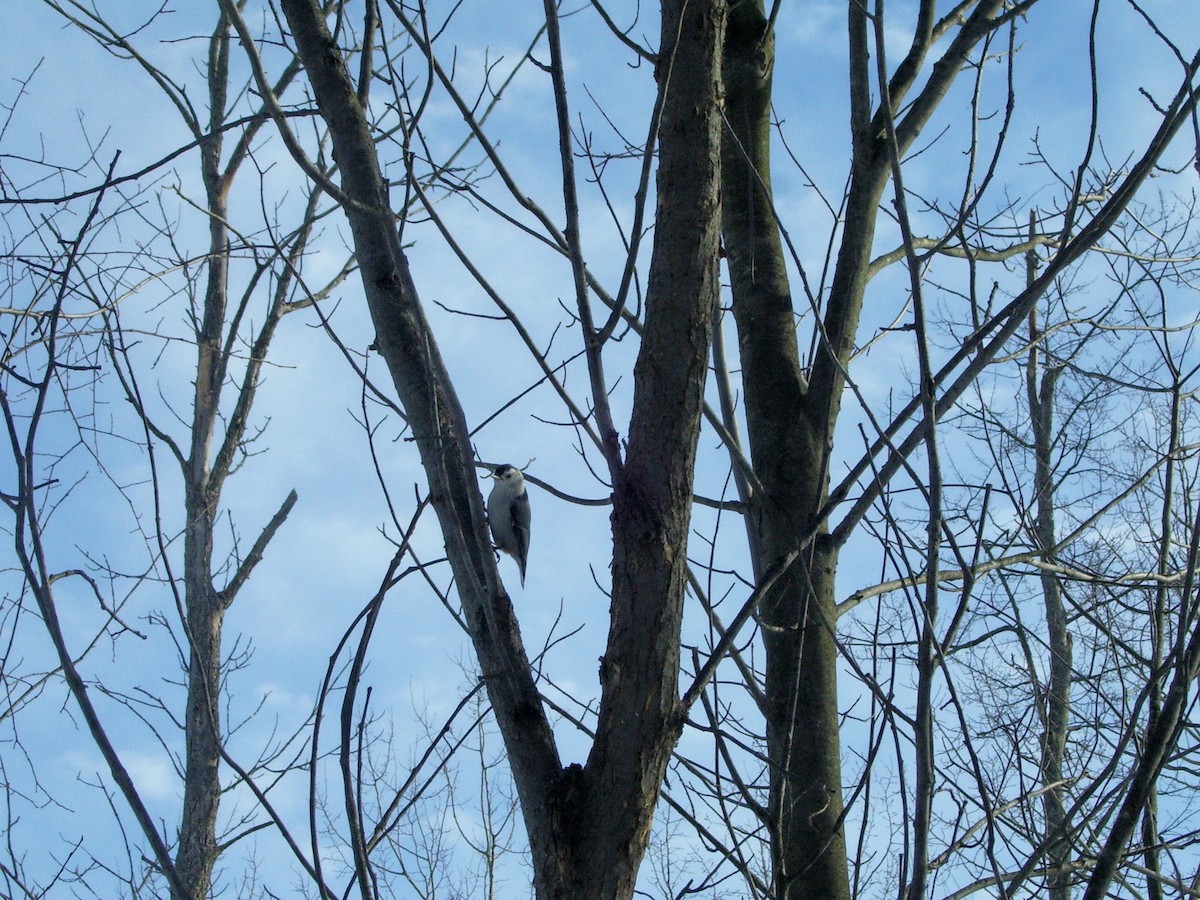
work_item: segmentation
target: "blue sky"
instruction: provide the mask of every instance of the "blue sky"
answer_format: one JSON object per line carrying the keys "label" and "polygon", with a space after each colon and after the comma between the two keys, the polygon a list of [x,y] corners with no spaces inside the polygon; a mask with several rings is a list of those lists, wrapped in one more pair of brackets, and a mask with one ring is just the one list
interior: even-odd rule
{"label": "blue sky", "polygon": [[[231,719],[263,709],[231,742],[246,759],[306,718],[335,640],[379,584],[396,534],[364,434],[359,382],[309,311],[287,316],[276,339],[257,406],[264,450],[230,480],[224,502],[246,547],[292,488],[301,499],[227,619],[227,647],[242,637],[255,652],[232,680]],[[0,65],[0,102],[13,104],[19,80],[32,77],[0,145],[3,154],[83,164],[86,132],[100,164],[120,150],[119,172],[136,171],[188,140],[176,112],[145,74],[103,52],[41,4],[12,4],[3,12],[11,42]],[[776,147],[778,206],[812,284],[819,283],[833,221],[820,196],[839,202],[847,168],[844,14],[840,3],[783,6],[775,87],[782,133],[802,172]],[[578,632],[550,650],[543,665],[552,682],[585,701],[593,696],[606,633],[604,583],[609,559],[607,509],[570,505],[534,489],[532,548],[526,589],[514,597],[531,653],[554,635]],[[1042,4],[1019,34],[1016,114],[999,179],[1015,206],[1014,229],[1030,204],[1052,206],[1063,193],[1045,167],[1030,165],[1033,134],[1060,174],[1069,174],[1084,146],[1089,111],[1083,4]],[[405,231],[413,273],[471,423],[481,422],[540,377],[537,368],[504,323],[459,314],[495,315],[493,306],[428,224],[414,220]],[[469,644],[429,591],[413,576],[390,593],[378,627],[369,669],[374,711],[395,719],[397,756],[423,737],[413,707],[435,722],[453,708],[468,680]],[[567,263],[459,197],[439,204],[459,239],[555,362],[575,353],[579,339],[558,304],[572,305]],[[1139,88],[1164,101],[1179,69],[1125,5],[1105,5],[1099,20],[1103,151],[1118,170],[1143,142],[1155,114]],[[596,106],[633,142],[644,139],[653,79],[610,41],[587,6],[562,20],[572,103],[601,150],[622,146]],[[112,818],[77,815],[99,805],[97,792],[72,786],[103,768],[69,703],[53,685],[21,726],[21,740],[35,759],[50,794],[80,798],[79,808],[60,818],[54,807],[23,811],[26,838],[42,830],[100,840]],[[493,420],[475,438],[482,460],[519,464],[569,494],[592,498],[606,494],[581,458],[557,397],[543,385]],[[83,480],[62,506],[53,536],[54,568],[66,569],[103,556],[128,572],[147,562],[134,513],[77,452],[69,463]],[[559,175],[547,78],[526,64],[490,123],[504,157],[522,188],[560,222]],[[178,698],[174,648],[152,616],[175,614],[162,588],[142,584],[123,611],[148,637],[125,636],[94,651],[87,664],[93,677]],[[540,5],[469,2],[441,41],[458,49],[455,74],[468,94],[487,60],[503,72],[516,63],[540,20]],[[952,205],[960,193],[970,135],[960,117],[970,86],[964,77],[927,134],[939,141],[906,171],[908,189]],[[198,70],[214,4],[181,4],[134,39],[152,61],[184,84],[203,109]],[[262,204],[288,211],[303,201],[302,182],[274,134],[263,133],[253,163],[265,171],[265,200],[248,169],[230,205],[234,222],[257,228]],[[172,823],[180,794],[165,754],[127,712],[109,702],[118,744],[157,815]],[[396,419],[368,401],[379,468],[403,524],[424,478]],[[854,379],[880,416],[892,391],[903,400],[916,365],[910,338],[902,333],[881,342],[857,366]],[[162,168],[156,189],[185,246],[203,248],[202,220],[180,197],[201,197],[194,151]],[[158,345],[147,337],[145,386],[162,398],[159,414],[187,408],[191,375],[186,344]],[[592,271],[613,291],[622,265],[620,238],[594,189],[583,196],[584,242]],[[184,314],[162,286],[148,285],[126,302],[125,324],[186,336]],[[346,345],[361,354],[372,339],[360,290],[352,278],[335,292],[332,325]],[[146,456],[122,441],[101,440],[113,479],[146,503]],[[330,216],[305,273],[316,282],[342,264],[349,238],[339,215]],[[899,270],[873,287],[863,333],[887,324],[908,304]],[[871,542],[853,543],[841,575],[846,595],[886,575]],[[434,95],[424,123],[435,151],[458,145],[464,128],[444,95]],[[708,431],[702,436],[698,491],[710,497],[729,491],[726,462]],[[631,337],[607,352],[619,428],[625,417],[635,344]],[[76,639],[99,627],[100,615],[86,592],[64,585],[60,602]],[[1151,6],[1183,48],[1195,47],[1198,27],[1188,3],[1160,2]],[[893,64],[904,51],[913,3],[893,3],[888,52]],[[612,197],[627,227],[634,162],[612,165]],[[718,567],[744,567],[735,520],[725,518]],[[994,113],[1002,101],[1003,69],[986,70],[980,108]],[[130,222],[102,238],[114,253],[131,249],[147,232]],[[583,760],[587,744],[566,725],[559,729],[565,762]],[[429,520],[414,544],[425,561],[440,556],[440,539]],[[158,4],[108,4],[104,13],[138,22]],[[280,790],[284,815],[303,815],[302,784]],[[105,387],[103,410],[124,430],[130,417]],[[35,627],[25,625],[30,662],[47,651]],[[632,34],[651,42],[658,25],[644,10]],[[568,387],[583,391],[587,377],[577,362],[566,373]],[[611,6],[619,23],[635,21],[634,3]],[[997,118],[991,114],[978,127],[985,145],[994,138]],[[880,227],[879,250],[892,249],[896,229]],[[699,510],[696,534],[711,532],[712,513]],[[844,427],[851,433],[863,416],[850,402]],[[386,388],[384,366],[371,354],[370,374]],[[730,606],[736,609],[745,590],[729,578]],[[178,503],[167,499],[168,528],[178,528]],[[66,187],[96,183],[93,166]],[[490,197],[503,198],[495,176],[481,186]],[[501,572],[515,588],[515,568],[503,559]],[[263,16],[256,5],[246,18],[257,29]],[[9,172],[32,169],[5,156]],[[60,187],[49,182],[33,192],[53,195]],[[1161,182],[1190,188],[1187,176]],[[17,590],[9,569],[2,590]]]}

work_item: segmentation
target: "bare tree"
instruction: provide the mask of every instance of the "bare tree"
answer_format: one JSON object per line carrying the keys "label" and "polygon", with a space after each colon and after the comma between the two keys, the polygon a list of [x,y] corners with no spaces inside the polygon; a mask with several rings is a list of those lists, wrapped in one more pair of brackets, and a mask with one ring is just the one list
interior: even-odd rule
{"label": "bare tree", "polygon": [[[1192,375],[1180,365],[1192,342],[1193,322],[1170,317],[1165,299],[1186,297],[1196,252],[1184,220],[1139,206],[1089,266],[1094,279],[1078,271],[1058,281],[994,368],[1007,375],[984,375],[956,419],[995,464],[986,477],[991,500],[981,517],[962,507],[955,518],[975,520],[995,574],[977,582],[973,607],[961,606],[943,643],[948,667],[969,708],[957,724],[946,723],[942,766],[961,775],[943,777],[960,813],[976,798],[983,804],[977,820],[936,859],[942,870],[955,854],[978,855],[983,873],[954,896],[1003,881],[1016,889],[1025,878],[1036,879],[1031,893],[1070,897],[1072,886],[1088,880],[1106,826],[1143,754],[1138,735],[1157,717],[1158,681],[1180,661],[1163,654],[1168,618],[1189,605],[1181,590],[1187,565],[1183,548],[1163,549],[1174,531],[1191,527],[1185,512],[1194,452],[1178,403]],[[1165,890],[1172,881],[1159,862],[1160,850],[1175,856],[1192,844],[1186,835],[1157,836],[1155,811],[1146,807],[1141,842],[1120,850],[1121,867],[1144,872],[1148,893]],[[976,471],[977,458],[953,466],[959,477]],[[1191,751],[1186,737],[1174,749],[1179,764]],[[957,741],[970,751],[965,757],[948,749]],[[1038,264],[1026,257],[1027,279]]]}
{"label": "bare tree", "polygon": [[[852,159],[838,247],[826,295],[807,294],[815,319],[811,358],[800,361],[792,323],[793,309],[769,182],[770,21],[762,4],[741,6],[746,31],[727,70],[731,117],[725,169],[726,244],[729,248],[734,314],[738,321],[749,440],[764,494],[750,520],[758,530],[759,569],[803,535],[810,537],[803,564],[770,595],[762,611],[767,665],[764,686],[772,791],[770,819],[777,896],[847,897],[838,729],[836,612],[834,578],[838,554],[874,498],[911,453],[926,443],[930,465],[926,584],[936,584],[937,539],[942,528],[934,445],[927,443],[936,421],[1015,331],[1053,279],[1113,224],[1130,194],[1117,190],[1090,220],[1079,220],[1080,208],[1070,207],[1046,270],[994,316],[983,315],[940,370],[930,369],[920,290],[932,255],[954,246],[966,257],[982,259],[981,249],[960,242],[989,178],[967,188],[943,235],[918,245],[906,210],[901,161],[926,129],[968,57],[987,49],[1035,4],[977,3],[938,18],[935,4],[921,4],[907,54],[893,69],[885,62],[883,5],[850,5]],[[868,469],[865,459],[830,493],[835,431],[868,283],[881,267],[875,255],[875,230],[884,190],[893,181],[903,245],[893,259],[908,260],[920,372],[915,396],[882,432],[870,452],[883,454],[858,498],[832,529],[825,526],[829,515]],[[911,897],[925,896],[926,841],[934,764],[927,723],[917,725],[917,753],[918,787]],[[926,627],[936,621],[936,590],[923,601],[922,685],[928,686],[937,652]],[[1152,171],[1158,151],[1152,149],[1122,185],[1129,192]],[[1184,88],[1177,114],[1164,120],[1164,139],[1192,115]],[[902,439],[901,426],[911,418],[918,422]]]}
{"label": "bare tree", "polygon": [[[53,203],[68,211],[74,202],[90,203],[90,211],[65,258],[39,261],[19,249],[9,262],[46,280],[24,292],[29,306],[5,311],[17,318],[6,353],[6,375],[24,390],[4,394],[13,459],[20,461],[20,484],[13,496],[16,542],[28,585],[60,657],[59,665],[126,800],[132,807],[174,896],[209,896],[221,843],[219,816],[225,746],[222,704],[226,678],[239,664],[223,647],[223,619],[298,498],[292,490],[245,548],[236,538],[225,559],[218,555],[227,481],[251,453],[260,434],[252,410],[273,336],[284,314],[319,301],[330,285],[313,289],[299,279],[303,257],[319,217],[319,190],[311,190],[293,226],[266,219],[256,230],[239,231],[229,198],[242,167],[255,167],[253,147],[268,118],[259,111],[242,115],[231,92],[229,20],[218,13],[210,38],[203,76],[207,114],[195,106],[188,91],[95,10],[50,3],[56,13],[110,54],[133,62],[150,85],[163,92],[178,114],[197,152],[203,196],[197,201],[180,192],[180,200],[203,215],[208,246],[189,253],[176,240],[177,223],[164,208],[156,222],[139,194],[108,201],[119,182],[110,166],[98,187],[57,198],[45,196],[46,181],[10,185],[9,208],[33,210]],[[114,748],[105,721],[87,698],[86,677],[58,624],[56,583],[73,574],[54,570],[42,536],[54,511],[68,496],[55,494],[56,478],[40,471],[43,420],[61,403],[69,410],[82,447],[103,471],[106,439],[132,441],[143,450],[151,492],[146,505],[132,488],[114,479],[115,494],[154,524],[143,531],[148,561],[137,578],[94,558],[90,566],[100,579],[78,570],[112,618],[103,628],[115,638],[130,628],[102,596],[165,588],[180,618],[174,626],[159,612],[154,620],[166,626],[185,667],[186,700],[178,707],[147,683],[133,689],[142,698],[122,701],[131,708],[142,702],[182,727],[182,802],[177,836],[153,822]],[[148,340],[168,355],[175,340],[195,349],[191,402],[164,395],[139,345]],[[115,229],[139,215],[154,229],[126,273],[81,270],[108,263],[98,241],[101,227]],[[118,426],[103,426],[96,411],[75,410],[87,391],[62,376],[77,369],[111,381],[135,418]],[[175,282],[173,322],[146,330],[143,308],[130,312],[140,289]],[[41,372],[20,372],[40,343],[38,332],[48,328],[52,336]],[[151,724],[153,737],[170,748],[176,743],[168,726]],[[283,93],[299,70],[286,66],[272,89]],[[173,496],[181,513],[179,527],[165,510]],[[142,285],[130,280],[140,266],[151,266]],[[70,360],[77,354],[89,360],[83,369]],[[102,685],[100,691],[118,696],[115,685]],[[331,282],[339,283],[349,271],[348,264]],[[226,135],[233,130],[237,139],[227,148]]]}
{"label": "bare tree", "polygon": [[[718,87],[724,11],[719,3],[664,8],[660,115],[661,151],[657,190],[677,201],[659,210],[648,291],[648,313],[635,373],[635,406],[623,454],[607,406],[600,354],[606,330],[593,323],[577,229],[568,224],[567,248],[575,273],[577,310],[585,335],[598,437],[614,487],[614,581],[609,645],[602,668],[602,697],[592,752],[586,767],[563,768],[489,544],[465,421],[412,283],[360,96],[316,5],[291,1],[283,5],[320,108],[330,128],[358,260],[382,355],[389,367],[422,459],[489,696],[508,750],[534,859],[535,885],[542,896],[632,896],[662,775],[681,724],[677,684],[679,631],[686,580],[686,544],[702,392],[717,288]],[[562,147],[568,222],[576,221],[570,147]],[[555,6],[546,4],[553,71],[562,74]],[[554,89],[563,129],[567,129],[566,87],[559,81]]]}

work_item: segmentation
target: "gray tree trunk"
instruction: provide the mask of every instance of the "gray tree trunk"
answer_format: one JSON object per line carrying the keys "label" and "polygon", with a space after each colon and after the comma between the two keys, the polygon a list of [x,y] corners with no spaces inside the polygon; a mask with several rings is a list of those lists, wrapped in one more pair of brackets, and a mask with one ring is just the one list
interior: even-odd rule
{"label": "gray tree trunk", "polygon": [[[1051,871],[1047,880],[1050,900],[1069,900],[1071,893],[1069,822],[1064,801],[1067,795],[1063,780],[1063,766],[1070,721],[1070,699],[1072,683],[1072,640],[1057,575],[1044,568],[1040,575],[1050,657],[1048,679],[1043,700],[1043,727],[1040,762],[1042,782],[1045,789],[1042,799],[1046,836],[1051,842],[1046,856]],[[1030,347],[1026,372],[1026,390],[1034,441],[1034,487],[1036,502],[1035,538],[1040,549],[1047,554],[1046,562],[1053,562],[1053,552],[1058,542],[1055,520],[1056,494],[1052,453],[1054,437],[1055,388],[1060,369],[1055,367],[1042,368],[1042,349],[1036,311],[1030,313]],[[1027,263],[1027,284],[1032,284],[1036,275],[1036,254],[1031,250]]]}
{"label": "gray tree trunk", "polygon": [[[221,473],[213,473],[211,453],[219,417],[221,394],[226,367],[222,344],[228,298],[229,248],[226,180],[221,172],[222,132],[214,128],[200,155],[209,214],[209,252],[203,306],[198,312],[196,373],[189,454],[184,464],[185,495],[184,578],[185,636],[189,650],[186,709],[184,717],[185,743],[184,795],[176,864],[180,879],[194,899],[208,896],[217,855],[216,826],[220,796],[221,731],[219,701],[224,604],[212,583],[213,533],[220,499]],[[222,16],[210,43],[208,80],[211,115],[218,121],[223,116],[229,52],[228,24]]]}
{"label": "gray tree trunk", "polygon": [[[201,168],[209,220],[207,279],[198,308],[193,310],[197,355],[190,438],[186,458],[181,458],[185,510],[183,592],[185,638],[188,649],[187,697],[183,720],[185,736],[184,793],[176,862],[180,885],[174,895],[199,899],[209,895],[219,851],[217,836],[223,742],[219,700],[223,672],[222,639],[224,616],[297,499],[293,491],[238,563],[222,588],[214,582],[214,537],[224,485],[245,448],[246,432],[264,361],[294,285],[293,274],[311,231],[317,194],[311,196],[303,219],[285,247],[289,257],[272,289],[270,301],[258,327],[243,327],[236,342],[230,332],[246,322],[242,314],[250,294],[241,295],[230,310],[230,235],[228,199],[235,177],[263,121],[249,124],[225,159],[222,136],[226,126],[231,20],[224,12],[219,17],[210,40],[207,75],[209,122],[186,121],[201,140]],[[242,352],[241,339],[251,344],[237,380],[229,378],[229,362],[235,352]],[[295,61],[286,68],[273,88],[283,90],[299,72]]]}

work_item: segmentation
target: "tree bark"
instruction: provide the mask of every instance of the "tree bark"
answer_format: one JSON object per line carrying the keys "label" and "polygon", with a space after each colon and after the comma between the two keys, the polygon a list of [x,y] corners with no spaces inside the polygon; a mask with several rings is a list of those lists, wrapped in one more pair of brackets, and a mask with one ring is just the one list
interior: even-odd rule
{"label": "tree bark", "polygon": [[[769,149],[773,40],[761,3],[743,3],[731,17],[724,59],[728,126],[723,150],[723,231],[733,295],[733,311],[738,330],[748,435],[755,471],[764,489],[751,508],[762,570],[795,547],[826,497],[830,438],[840,396],[841,380],[825,377],[819,397],[813,395],[802,370],[784,254],[772,206]],[[769,823],[775,897],[849,898],[845,838],[840,823],[842,801],[837,702],[834,581],[838,550],[822,534],[765,598],[760,609],[766,655],[766,733],[770,772]],[[854,291],[842,287],[838,300],[845,335],[856,318]],[[851,207],[862,212],[862,238],[869,248],[873,208],[867,199]]]}
{"label": "tree bark", "polygon": [[[612,522],[614,549],[610,633],[601,669],[602,694],[597,737],[585,770],[588,812],[577,849],[585,861],[580,870],[596,877],[574,882],[561,896],[631,897],[666,764],[683,725],[678,704],[679,641],[687,573],[687,540],[692,502],[695,457],[713,324],[712,311],[719,294],[720,53],[726,16],[724,0],[668,0],[662,4],[662,33],[657,74],[661,99],[656,225],[647,294],[645,326],[634,372],[634,399],[624,468],[615,475]],[[619,871],[605,869],[619,860]]]}
{"label": "tree bark", "polygon": [[430,493],[490,700],[506,746],[527,829],[539,896],[550,896],[545,887],[556,882],[555,861],[564,855],[558,796],[563,772],[550,726],[534,683],[510,600],[499,579],[474,468],[469,429],[423,310],[400,242],[366,113],[320,8],[311,0],[285,0],[282,5],[320,110],[329,129],[354,247],[379,352],[387,365],[429,482]]}
{"label": "tree bark", "polygon": [[473,641],[512,768],[532,851],[535,888],[539,898],[631,898],[667,761],[682,726],[677,689],[680,620],[686,579],[686,542],[693,483],[693,470],[712,325],[711,312],[718,294],[720,59],[725,17],[725,0],[667,0],[663,3],[661,60],[658,72],[661,103],[658,211],[643,340],[635,370],[635,393],[625,460],[614,465],[612,621],[601,673],[602,692],[596,738],[586,765],[563,769],[526,657],[509,599],[499,582],[486,527],[466,423],[423,313],[391,215],[367,117],[318,7],[310,0],[284,0],[282,6],[332,139],[357,257],[378,340],[422,458]]}
{"label": "tree bark", "polygon": [[[217,857],[216,825],[220,798],[221,725],[218,701],[221,675],[224,603],[212,583],[213,536],[222,479],[211,471],[211,449],[218,421],[225,370],[223,335],[228,296],[229,240],[227,205],[227,181],[221,172],[222,130],[214,127],[201,149],[201,165],[209,217],[209,250],[205,291],[197,323],[197,363],[189,455],[184,464],[185,497],[184,582],[185,629],[189,655],[185,717],[185,765],[183,805],[176,864],[180,879],[195,899],[208,896]],[[210,113],[215,124],[224,118],[229,49],[228,21],[222,14],[210,41],[208,75]]]}
{"label": "tree bark", "polygon": [[[739,340],[748,435],[754,467],[764,492],[750,506],[761,570],[811,536],[811,546],[765,598],[759,610],[766,652],[767,742],[770,771],[769,820],[775,893],[780,899],[849,897],[845,841],[841,826],[840,745],[838,735],[835,573],[841,543],[827,534],[822,515],[827,502],[834,433],[868,279],[879,205],[888,180],[887,122],[919,77],[935,35],[931,4],[922,4],[911,48],[889,79],[892,109],[872,108],[871,27],[865,5],[849,5],[851,167],[839,248],[818,334],[817,351],[806,374],[799,355],[793,306],[771,194],[769,147],[773,39],[762,1],[737,4],[731,16],[724,57],[728,128],[723,150],[724,233]],[[937,107],[973,47],[997,25],[998,0],[984,0],[972,10],[895,127],[900,154],[910,147]]]}
{"label": "tree bark", "polygon": [[[1044,568],[1040,575],[1050,657],[1048,677],[1043,702],[1043,726],[1040,767],[1044,792],[1042,797],[1045,836],[1050,843],[1047,851],[1049,900],[1069,900],[1071,893],[1069,822],[1065,802],[1067,794],[1063,781],[1063,767],[1070,721],[1070,700],[1072,684],[1073,644],[1057,575]],[[1030,345],[1026,374],[1026,387],[1034,449],[1034,487],[1036,506],[1034,537],[1048,564],[1054,562],[1052,554],[1058,542],[1055,518],[1056,496],[1052,455],[1056,386],[1060,368],[1043,366],[1041,340],[1036,310],[1030,312]],[[1027,286],[1036,279],[1037,254],[1031,251],[1027,258]]]}

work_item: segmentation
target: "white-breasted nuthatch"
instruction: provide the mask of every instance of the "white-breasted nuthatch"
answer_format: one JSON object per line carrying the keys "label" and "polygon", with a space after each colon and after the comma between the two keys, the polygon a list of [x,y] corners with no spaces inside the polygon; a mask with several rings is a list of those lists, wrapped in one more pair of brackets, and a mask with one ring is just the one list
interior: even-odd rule
{"label": "white-breasted nuthatch", "polygon": [[531,513],[523,475],[520,470],[510,464],[502,464],[494,467],[491,477],[496,481],[488,498],[487,507],[490,529],[497,548],[513,557],[519,566],[522,588],[524,584],[529,549]]}

